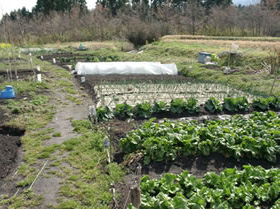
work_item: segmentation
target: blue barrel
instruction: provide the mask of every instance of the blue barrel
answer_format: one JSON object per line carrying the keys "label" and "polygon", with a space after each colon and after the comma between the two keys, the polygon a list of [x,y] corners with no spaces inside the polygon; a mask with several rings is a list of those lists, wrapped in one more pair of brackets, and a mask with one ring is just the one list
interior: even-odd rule
{"label": "blue barrel", "polygon": [[198,62],[204,64],[205,64],[205,58],[207,57],[211,57],[212,55],[212,54],[205,52],[199,52],[198,55]]}
{"label": "blue barrel", "polygon": [[6,86],[6,89],[2,90],[0,95],[0,99],[10,99],[15,98],[16,94],[16,89],[11,86]]}

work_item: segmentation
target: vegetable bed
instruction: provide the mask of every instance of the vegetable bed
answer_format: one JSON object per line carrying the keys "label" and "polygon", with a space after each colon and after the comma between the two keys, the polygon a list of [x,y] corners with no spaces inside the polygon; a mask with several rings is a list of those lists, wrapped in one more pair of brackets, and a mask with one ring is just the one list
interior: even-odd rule
{"label": "vegetable bed", "polygon": [[159,179],[151,179],[147,176],[143,176],[141,184],[141,209],[185,209],[189,208],[198,209],[210,208],[223,209],[232,208],[255,209],[265,208],[278,209],[280,206],[280,169],[272,169],[266,170],[262,167],[244,166],[243,170],[239,171],[235,168],[226,169],[218,175],[214,173],[210,172],[204,175],[203,179],[199,179],[185,171],[178,175],[172,174],[166,174]]}
{"label": "vegetable bed", "polygon": [[[168,103],[172,101],[172,99],[184,99],[193,97],[193,98],[197,99],[199,105],[200,104],[206,102],[210,97],[214,97],[221,102],[226,97],[246,96],[250,102],[255,98],[253,95],[234,89],[224,85],[212,83],[191,82],[171,80],[163,80],[156,82],[148,78],[146,81],[120,81],[110,82],[102,81],[91,86],[92,89],[100,100],[97,104],[97,107],[102,106],[107,106],[111,108],[115,107],[119,103],[123,103],[125,102],[130,105],[133,106],[139,103],[144,102],[152,103],[161,101]],[[87,80],[87,75],[84,82],[91,82]]]}
{"label": "vegetable bed", "polygon": [[186,100],[182,99],[172,99],[170,103],[167,103],[163,101],[154,102],[154,104],[147,102],[139,103],[134,106],[132,106],[126,103],[118,104],[116,106],[113,110],[107,106],[98,107],[97,109],[96,120],[99,122],[106,121],[115,118],[122,120],[129,118],[140,119],[145,119],[153,117],[160,118],[167,118],[169,117],[174,118],[190,116],[196,115],[213,114],[234,114],[241,113],[243,114],[255,111],[269,111],[267,110],[280,111],[280,99],[276,97],[258,98],[254,99],[252,103],[250,104],[246,97],[228,97],[224,98],[224,102],[220,103],[216,98],[212,97],[203,104],[199,105],[198,100],[192,97]]}
{"label": "vegetable bed", "polygon": [[141,128],[128,133],[126,137],[120,140],[119,145],[124,153],[128,154],[140,152],[144,155],[144,163],[148,164],[152,161],[157,161],[174,160],[181,156],[189,156],[200,155],[207,156],[213,153],[219,153],[227,157],[233,157],[237,159],[247,158],[260,159],[264,159],[271,162],[275,162],[280,152],[280,119],[277,113],[270,111],[266,113],[256,112],[248,118],[246,116],[238,115],[226,120],[209,121],[204,124],[193,121],[189,123],[179,122],[174,122],[166,120],[162,123],[156,123],[152,120],[143,124]]}

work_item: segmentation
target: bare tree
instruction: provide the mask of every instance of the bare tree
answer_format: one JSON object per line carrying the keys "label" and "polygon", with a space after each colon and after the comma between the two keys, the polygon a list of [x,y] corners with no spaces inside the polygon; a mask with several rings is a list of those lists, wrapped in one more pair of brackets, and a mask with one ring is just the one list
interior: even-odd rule
{"label": "bare tree", "polygon": [[205,9],[201,6],[200,1],[194,0],[189,0],[184,6],[184,12],[183,14],[186,18],[187,26],[192,35],[195,35],[197,31],[199,26],[201,26],[205,19],[206,13],[205,14]]}

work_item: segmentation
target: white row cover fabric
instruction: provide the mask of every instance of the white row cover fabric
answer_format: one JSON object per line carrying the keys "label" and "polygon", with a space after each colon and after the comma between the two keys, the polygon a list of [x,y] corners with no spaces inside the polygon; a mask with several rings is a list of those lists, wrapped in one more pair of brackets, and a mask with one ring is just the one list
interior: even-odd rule
{"label": "white row cover fabric", "polygon": [[75,72],[79,75],[110,75],[114,74],[123,75],[178,75],[178,72],[176,64],[162,64],[159,62],[78,62],[75,67]]}

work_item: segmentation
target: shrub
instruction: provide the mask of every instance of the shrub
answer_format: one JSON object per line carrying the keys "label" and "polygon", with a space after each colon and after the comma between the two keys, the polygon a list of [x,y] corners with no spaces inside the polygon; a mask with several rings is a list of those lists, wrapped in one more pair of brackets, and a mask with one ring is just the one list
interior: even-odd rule
{"label": "shrub", "polygon": [[132,28],[131,27],[129,32],[127,32],[126,36],[127,40],[133,44],[135,47],[144,45],[148,42],[149,43],[151,43],[158,40],[161,36],[160,32],[156,29],[158,28],[151,24],[148,24],[150,25],[144,23],[139,22],[135,23],[135,27]]}

